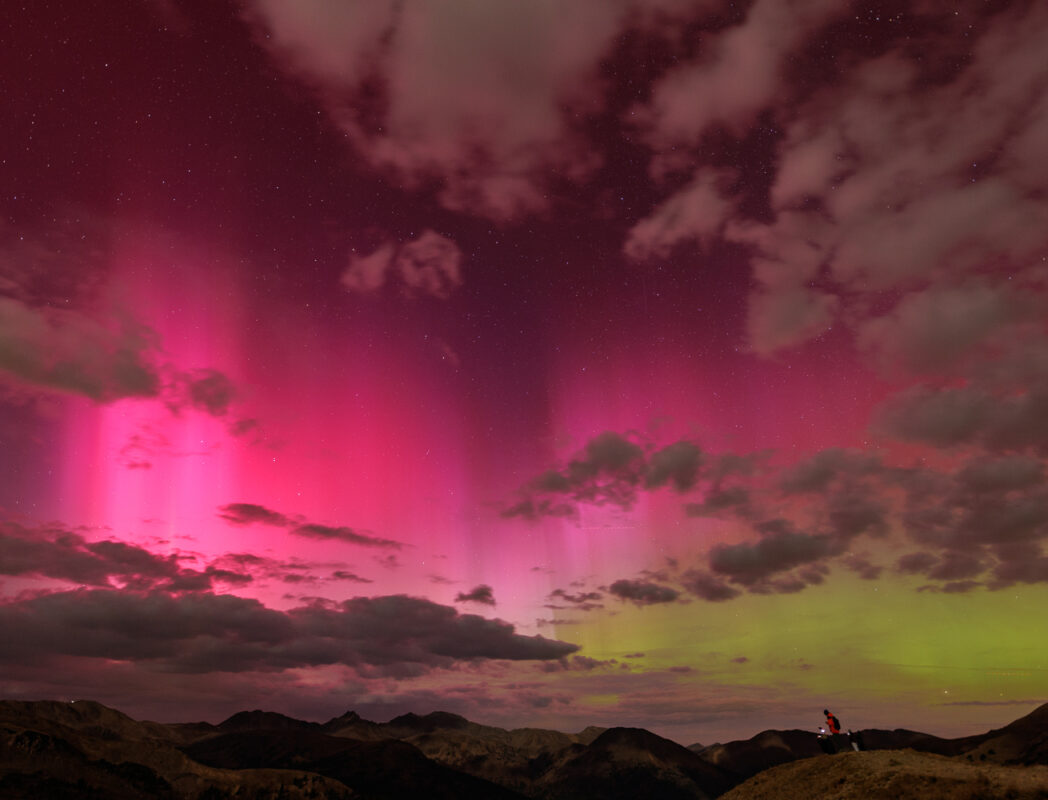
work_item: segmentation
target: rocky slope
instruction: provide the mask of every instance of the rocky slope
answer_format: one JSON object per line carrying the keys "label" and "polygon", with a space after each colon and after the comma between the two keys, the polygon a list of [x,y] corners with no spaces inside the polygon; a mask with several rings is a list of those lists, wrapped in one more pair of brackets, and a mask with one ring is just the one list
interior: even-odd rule
{"label": "rocky slope", "polygon": [[723,795],[721,800],[858,800],[1042,800],[1048,797],[1048,766],[1023,767],[982,763],[906,749],[844,753],[832,756],[822,755],[778,766],[760,773]]}

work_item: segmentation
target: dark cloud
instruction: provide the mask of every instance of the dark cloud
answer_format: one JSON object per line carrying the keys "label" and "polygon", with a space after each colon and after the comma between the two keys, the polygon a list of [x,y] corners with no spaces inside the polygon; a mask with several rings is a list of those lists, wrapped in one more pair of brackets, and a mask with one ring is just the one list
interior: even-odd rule
{"label": "dark cloud", "polygon": [[312,523],[307,523],[290,528],[289,532],[294,535],[317,539],[332,539],[362,546],[393,549],[401,549],[404,545],[397,541],[374,537],[359,533],[350,528],[343,526],[329,526]]}
{"label": "dark cloud", "polygon": [[281,580],[286,583],[293,584],[310,584],[317,583],[318,579],[314,576],[300,573],[288,573],[281,576]]}
{"label": "dark cloud", "polygon": [[741,486],[719,489],[715,489],[709,492],[702,503],[690,503],[685,505],[685,513],[689,516],[712,516],[724,511],[731,510],[739,513],[749,502],[751,494],[749,489]]}
{"label": "dark cloud", "polygon": [[850,539],[863,534],[883,534],[887,528],[888,507],[884,501],[868,493],[849,492],[835,495],[828,499],[826,515],[829,531],[833,536],[842,539]]}
{"label": "dark cloud", "polygon": [[961,594],[970,592],[984,585],[978,581],[966,580],[946,583],[941,585],[924,585],[917,588],[917,592],[924,592],[950,594]]}
{"label": "dark cloud", "polygon": [[403,565],[393,553],[382,556],[378,556],[374,557],[374,561],[385,569],[393,570],[398,569]]}
{"label": "dark cloud", "polygon": [[293,525],[293,521],[284,515],[257,504],[243,503],[233,503],[220,507],[219,516],[233,524],[245,525],[258,523],[282,527]]}
{"label": "dark cloud", "polygon": [[985,563],[979,555],[965,552],[947,552],[941,556],[935,564],[924,572],[928,577],[934,579],[951,581],[976,577],[985,570]]}
{"label": "dark cloud", "polygon": [[653,452],[646,451],[645,447],[618,433],[607,431],[590,440],[577,455],[560,468],[546,470],[529,482],[522,490],[523,498],[503,511],[503,516],[533,520],[543,517],[571,517],[577,515],[578,503],[609,504],[628,509],[635,503],[640,489],[653,490],[672,485],[678,492],[686,492],[697,486],[704,457],[699,447],[691,441],[681,440]]}
{"label": "dark cloud", "polygon": [[293,535],[324,540],[335,540],[362,546],[389,549],[401,549],[403,544],[396,541],[367,535],[345,526],[330,526],[308,522],[296,517],[290,517],[257,504],[245,503],[233,503],[219,507],[219,516],[235,525],[264,524],[285,528]]}
{"label": "dark cloud", "polygon": [[235,437],[241,437],[253,431],[257,431],[260,426],[258,419],[248,418],[242,418],[230,423],[229,428],[230,434]]}
{"label": "dark cloud", "polygon": [[675,602],[681,594],[676,590],[662,585],[647,581],[622,579],[614,582],[608,588],[609,593],[625,601],[631,602],[638,606],[642,606]]}
{"label": "dark cloud", "polygon": [[962,387],[936,388],[921,386],[902,392],[884,406],[875,422],[875,430],[903,440],[923,442],[939,447],[978,444],[997,451],[1036,451],[1042,453],[1048,448],[1048,390],[1036,385],[1020,393],[999,393],[974,385]]}
{"label": "dark cloud", "polygon": [[723,602],[737,597],[741,594],[740,590],[727,584],[721,579],[713,576],[706,572],[698,570],[688,570],[682,577],[682,584],[687,591],[700,598],[712,602]]}
{"label": "dark cloud", "polygon": [[925,552],[906,553],[896,561],[896,569],[901,572],[909,574],[922,574],[927,572],[938,560],[935,555]]}
{"label": "dark cloud", "polygon": [[106,403],[129,397],[157,397],[163,385],[158,361],[159,339],[152,330],[127,318],[106,323],[82,311],[30,305],[9,297],[0,296],[0,375],[18,385],[38,390],[81,395],[96,401]]}
{"label": "dark cloud", "polygon": [[152,669],[182,673],[263,671],[335,664],[376,668],[381,672],[413,665],[422,671],[464,660],[547,660],[565,658],[579,647],[541,637],[518,635],[510,623],[457,613],[455,609],[405,595],[352,599],[331,607],[310,604],[285,612],[267,608],[256,600],[204,592],[180,594],[87,589],[16,600],[0,606],[0,636],[10,644],[0,658],[9,663],[33,663],[61,656],[71,656],[147,663]]}
{"label": "dark cloud", "polygon": [[[766,523],[765,528],[772,531],[757,542],[732,545],[717,545],[710,551],[709,564],[712,571],[726,577],[732,581],[754,589],[775,574],[818,561],[836,553],[837,546],[829,536],[794,531],[788,522],[781,520],[774,520]],[[784,588],[792,588],[793,584],[783,584]]]}
{"label": "dark cloud", "polygon": [[1003,588],[1017,582],[1022,583],[1035,583],[1048,582],[1048,556],[1042,555],[1039,550],[1032,550],[1026,558],[1014,558],[1007,560],[1000,560],[993,572],[994,581],[990,588]]}
{"label": "dark cloud", "polygon": [[372,580],[359,576],[354,573],[344,570],[337,570],[332,573],[331,578],[333,580],[343,581],[357,583],[373,583]]}
{"label": "dark cloud", "polygon": [[671,484],[680,492],[686,492],[695,486],[702,461],[702,454],[698,446],[688,441],[679,441],[653,453],[649,458],[645,480],[645,488],[657,488]]}
{"label": "dark cloud", "polygon": [[983,392],[965,388],[951,388],[936,390],[921,386],[901,392],[882,408],[874,425],[875,430],[901,439],[926,442],[939,447],[953,446],[974,439],[984,427],[991,412],[992,398]]}
{"label": "dark cloud", "polygon": [[957,481],[962,491],[979,492],[998,492],[1014,490],[1022,490],[1044,484],[1044,463],[1039,459],[1025,455],[1013,455],[996,458],[984,457],[971,460],[957,473]]}
{"label": "dark cloud", "polygon": [[[56,230],[37,236],[8,237],[6,228],[0,230],[0,321],[0,381],[33,392],[81,395],[102,404],[129,398],[163,398],[173,410],[187,404],[213,415],[225,414],[235,394],[232,383],[220,372],[209,369],[183,373],[162,361],[163,349],[159,335],[124,309],[103,307],[98,290],[105,272],[105,256],[99,249],[89,250],[84,241],[104,236],[98,221],[80,222],[78,213],[75,241],[70,223],[54,221]],[[149,468],[145,460],[133,460],[128,467]]]}
{"label": "dark cloud", "polygon": [[594,502],[608,501],[624,507],[632,504],[642,468],[643,451],[641,447],[621,435],[609,431],[601,434],[587,443],[582,454],[569,462],[564,474],[555,476],[554,486],[540,487],[549,490],[571,491],[576,499]]}
{"label": "dark cloud", "polygon": [[884,570],[884,567],[873,563],[863,556],[852,555],[841,558],[841,563],[850,570],[854,572],[863,580],[874,580],[880,577]]}
{"label": "dark cloud", "polygon": [[518,517],[530,521],[535,521],[547,517],[574,518],[577,514],[577,510],[574,504],[554,501],[548,498],[537,498],[527,497],[503,510],[501,515],[506,518]]}
{"label": "dark cloud", "polygon": [[644,450],[638,445],[617,433],[605,432],[588,442],[581,452],[562,469],[545,471],[530,482],[524,489],[524,498],[502,513],[506,517],[518,516],[533,520],[542,516],[570,516],[575,514],[575,504],[582,502],[598,504],[610,503],[627,509],[633,504],[644,472]]}
{"label": "dark cloud", "polygon": [[27,528],[11,521],[0,524],[0,574],[57,579],[91,587],[110,587],[113,583],[142,590],[155,589],[173,592],[207,590],[217,583],[242,585],[251,582],[252,577],[243,571],[223,569],[213,564],[203,571],[182,568],[175,554],[159,555],[137,545],[115,540],[90,542],[78,533],[58,527]]}
{"label": "dark cloud", "polygon": [[[557,610],[567,608],[583,611],[587,611],[604,608],[600,601],[604,598],[601,593],[596,591],[571,593],[563,589],[555,589],[550,593],[549,599],[555,602],[545,607]],[[566,606],[559,603],[566,603]]]}
{"label": "dark cloud", "polygon": [[566,671],[589,672],[599,669],[607,669],[620,665],[616,659],[602,660],[576,655],[569,659],[565,658],[558,661],[545,661],[540,668],[543,672],[549,673]]}
{"label": "dark cloud", "polygon": [[495,606],[496,602],[494,598],[492,587],[482,584],[475,587],[467,593],[458,593],[454,602],[471,602]]}
{"label": "dark cloud", "polygon": [[858,451],[839,448],[828,448],[817,453],[808,459],[784,470],[779,480],[782,490],[787,493],[819,493],[827,491],[834,482],[840,478],[848,478],[868,475],[880,470],[880,461],[877,456]]}
{"label": "dark cloud", "polygon": [[214,416],[222,416],[226,414],[236,396],[236,390],[231,380],[222,373],[212,369],[201,369],[190,372],[183,376],[186,398],[193,407]]}

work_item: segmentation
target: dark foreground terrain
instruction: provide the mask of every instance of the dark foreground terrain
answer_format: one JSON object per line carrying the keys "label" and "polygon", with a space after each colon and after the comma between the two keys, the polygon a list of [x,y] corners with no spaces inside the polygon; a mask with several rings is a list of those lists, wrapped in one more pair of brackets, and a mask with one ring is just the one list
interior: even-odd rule
{"label": "dark foreground terrain", "polygon": [[589,728],[575,735],[536,729],[506,730],[480,725],[453,714],[406,715],[385,723],[369,722],[351,712],[320,725],[262,711],[240,712],[218,725],[140,722],[96,702],[2,701],[0,705],[0,798],[69,799],[169,798],[176,800],[339,798],[390,800],[402,798],[510,800],[515,797],[548,800],[694,800],[719,797],[729,800],[813,798],[920,798],[924,800],[1048,800],[1048,704],[1002,728],[960,739],[943,739],[912,731],[865,730],[861,732],[868,751],[824,755],[815,734],[797,730],[764,732],[748,740],[689,749],[639,728]]}

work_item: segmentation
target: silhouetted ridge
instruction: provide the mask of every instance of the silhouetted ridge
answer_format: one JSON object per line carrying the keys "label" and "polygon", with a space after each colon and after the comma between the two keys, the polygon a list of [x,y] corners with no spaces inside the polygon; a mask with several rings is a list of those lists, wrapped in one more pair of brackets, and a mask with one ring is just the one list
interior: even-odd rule
{"label": "silhouetted ridge", "polygon": [[605,748],[617,746],[634,747],[647,750],[654,753],[668,753],[687,749],[676,743],[658,736],[646,729],[629,727],[615,727],[606,730],[594,739],[590,744],[590,748]]}
{"label": "silhouetted ridge", "polygon": [[421,732],[429,732],[441,729],[463,729],[469,727],[470,723],[466,718],[447,712],[436,711],[421,717],[413,713],[409,713],[396,717],[388,723],[389,727],[406,728]]}
{"label": "silhouetted ridge", "polygon": [[866,750],[872,750],[909,748],[917,751],[946,756],[952,756],[964,752],[972,742],[967,741],[973,737],[958,740],[945,739],[924,733],[903,729],[888,730],[876,729],[863,729],[861,733]]}
{"label": "silhouetted ridge", "polygon": [[737,782],[715,765],[709,763],[683,746],[643,729],[619,727],[609,729],[599,735],[577,756],[546,776],[542,782],[549,787],[549,796],[558,800],[630,800],[643,797],[656,797],[668,800],[703,800],[720,795]]}
{"label": "silhouetted ridge", "polygon": [[701,758],[724,769],[738,779],[743,780],[771,767],[794,760],[818,755],[822,753],[815,733],[793,729],[785,731],[766,730],[747,740],[711,745],[698,751]]}
{"label": "silhouetted ridge", "polygon": [[225,732],[260,730],[320,730],[321,726],[317,723],[298,720],[278,713],[258,710],[237,712],[216,727]]}
{"label": "silhouetted ridge", "polygon": [[348,711],[338,717],[333,718],[327,722],[323,724],[323,728],[328,729],[342,727],[364,721],[356,711]]}
{"label": "silhouetted ridge", "polygon": [[223,769],[270,768],[305,770],[338,780],[364,797],[376,800],[393,800],[397,798],[425,798],[431,800],[520,800],[521,796],[494,783],[459,772],[428,758],[413,745],[392,739],[372,742],[331,736],[315,731],[292,731],[263,730],[230,733],[206,739],[184,748],[186,754],[203,764]]}

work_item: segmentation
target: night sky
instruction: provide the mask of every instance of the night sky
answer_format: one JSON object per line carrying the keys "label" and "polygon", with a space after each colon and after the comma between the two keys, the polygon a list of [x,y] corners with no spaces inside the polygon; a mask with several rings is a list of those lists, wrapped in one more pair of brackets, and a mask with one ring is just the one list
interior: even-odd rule
{"label": "night sky", "polygon": [[261,708],[321,721],[352,709],[371,720],[442,709],[502,727],[641,726],[686,744],[750,736],[768,727],[815,729],[830,707],[846,727],[906,727],[954,737],[1002,725],[1048,699],[1048,58],[1048,5],[1037,0],[870,2],[831,0],[372,0],[111,0],[11,6],[0,25],[0,697],[99,700],[140,718],[218,721],[238,709]]}

